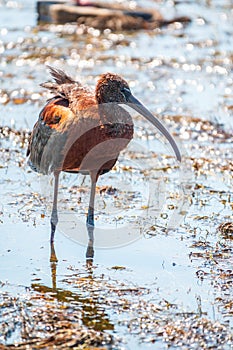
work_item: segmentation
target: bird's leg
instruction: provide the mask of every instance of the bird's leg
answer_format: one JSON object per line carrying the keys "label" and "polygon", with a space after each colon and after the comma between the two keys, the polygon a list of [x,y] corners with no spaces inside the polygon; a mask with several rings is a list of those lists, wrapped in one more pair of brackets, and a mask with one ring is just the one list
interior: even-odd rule
{"label": "bird's leg", "polygon": [[87,221],[87,225],[94,226],[94,203],[95,199],[96,185],[97,180],[98,176],[97,176],[96,172],[92,172],[90,173],[91,181],[91,191],[89,205],[88,210]]}
{"label": "bird's leg", "polygon": [[57,207],[58,189],[59,177],[59,173],[54,173],[55,182],[54,183],[54,191],[53,204],[51,218],[50,223],[51,221],[51,232],[50,243],[53,244],[54,240],[54,236],[56,228],[56,226],[58,222]]}

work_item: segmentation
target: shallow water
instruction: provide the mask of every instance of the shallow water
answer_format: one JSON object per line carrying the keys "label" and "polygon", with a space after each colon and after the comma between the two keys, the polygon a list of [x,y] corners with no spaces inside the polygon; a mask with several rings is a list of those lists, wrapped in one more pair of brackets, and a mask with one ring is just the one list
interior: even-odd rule
{"label": "shallow water", "polygon": [[[233,286],[232,265],[232,240],[221,234],[218,226],[224,222],[232,222],[232,109],[233,101],[232,80],[232,20],[233,9],[230,1],[203,1],[174,3],[169,1],[147,2],[148,6],[159,8],[168,18],[177,15],[189,15],[193,22],[186,27],[176,24],[153,31],[141,31],[134,33],[110,33],[91,29],[84,33],[74,25],[37,27],[34,1],[0,1],[0,126],[11,126],[12,132],[2,129],[0,135],[1,158],[0,163],[0,228],[1,232],[0,253],[0,290],[1,304],[0,317],[2,325],[11,319],[9,315],[17,315],[18,325],[8,332],[1,327],[0,343],[24,342],[20,318],[29,319],[34,307],[39,316],[58,301],[56,312],[61,309],[72,324],[71,314],[77,315],[80,324],[88,328],[106,331],[113,335],[116,349],[175,348],[201,348],[232,349]],[[113,71],[124,76],[137,97],[163,120],[176,137],[184,156],[181,167],[177,164],[170,149],[151,126],[135,116],[135,140],[121,156],[114,170],[99,179],[96,204],[97,214],[94,236],[94,261],[92,262],[92,239],[89,243],[85,220],[90,184],[88,178],[64,175],[61,180],[59,210],[60,220],[55,245],[58,262],[50,263],[49,222],[52,187],[51,178],[39,176],[31,171],[25,161],[27,139],[22,138],[22,130],[30,131],[48,95],[38,85],[49,78],[44,64],[50,64],[64,69],[84,83],[92,85],[101,72]],[[38,342],[50,334],[45,328],[39,332],[34,325],[34,336],[39,334]],[[13,307],[6,298],[16,298]],[[106,189],[112,185],[113,194]],[[27,305],[24,311],[20,303]],[[203,326],[204,318],[209,323]],[[204,326],[206,335],[201,334]]]}

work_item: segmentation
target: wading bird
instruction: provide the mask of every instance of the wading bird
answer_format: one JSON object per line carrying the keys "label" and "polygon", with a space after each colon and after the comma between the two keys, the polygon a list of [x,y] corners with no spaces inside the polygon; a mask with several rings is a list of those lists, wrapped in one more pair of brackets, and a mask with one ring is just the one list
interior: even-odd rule
{"label": "wading bird", "polygon": [[43,174],[53,173],[55,178],[54,185],[54,194],[51,218],[51,243],[53,243],[56,226],[58,222],[57,207],[58,185],[59,175],[61,171],[74,173],[89,174],[91,178],[91,191],[87,219],[87,225],[94,226],[94,204],[96,185],[99,176],[111,170],[117,161],[119,154],[127,145],[133,137],[133,123],[130,114],[122,107],[125,103],[147,119],[165,136],[172,146],[178,160],[181,161],[181,155],[176,143],[165,127],[147,110],[145,106],[132,95],[128,83],[117,74],[107,73],[101,75],[93,93],[89,88],[82,86],[80,82],[75,81],[61,70],[49,67],[54,82],[47,82],[40,85],[50,90],[54,96],[47,103],[40,113],[31,135],[27,152],[29,156],[29,164],[33,170]]}

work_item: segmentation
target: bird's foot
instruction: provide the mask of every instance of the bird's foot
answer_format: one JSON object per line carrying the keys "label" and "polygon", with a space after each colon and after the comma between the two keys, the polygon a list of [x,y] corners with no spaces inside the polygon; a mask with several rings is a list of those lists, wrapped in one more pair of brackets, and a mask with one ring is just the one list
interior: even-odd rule
{"label": "bird's foot", "polygon": [[89,226],[94,228],[94,218],[91,218],[87,217],[87,219],[86,224],[88,228]]}
{"label": "bird's foot", "polygon": [[55,230],[56,232],[56,227],[58,222],[58,218],[57,213],[52,213],[51,219],[50,223],[51,221],[51,230],[50,243],[53,244],[54,240]]}
{"label": "bird's foot", "polygon": [[89,239],[86,253],[86,260],[92,260],[93,262],[94,252],[94,247],[93,249],[94,241],[94,226],[87,223],[87,230]]}
{"label": "bird's foot", "polygon": [[56,229],[56,225],[52,222],[51,223],[51,229],[50,242],[51,246],[54,242],[54,238]]}
{"label": "bird's foot", "polygon": [[89,260],[93,260],[94,256],[94,254],[93,241],[91,244],[89,241],[86,253],[86,259]]}

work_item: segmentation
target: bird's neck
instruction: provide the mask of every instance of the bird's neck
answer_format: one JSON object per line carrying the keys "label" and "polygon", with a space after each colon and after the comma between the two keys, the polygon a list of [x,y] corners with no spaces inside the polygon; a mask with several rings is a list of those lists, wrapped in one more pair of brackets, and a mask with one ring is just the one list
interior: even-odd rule
{"label": "bird's neck", "polygon": [[99,113],[101,122],[104,124],[120,124],[118,123],[125,124],[132,124],[132,119],[129,113],[123,108],[116,103],[103,103],[98,105]]}

